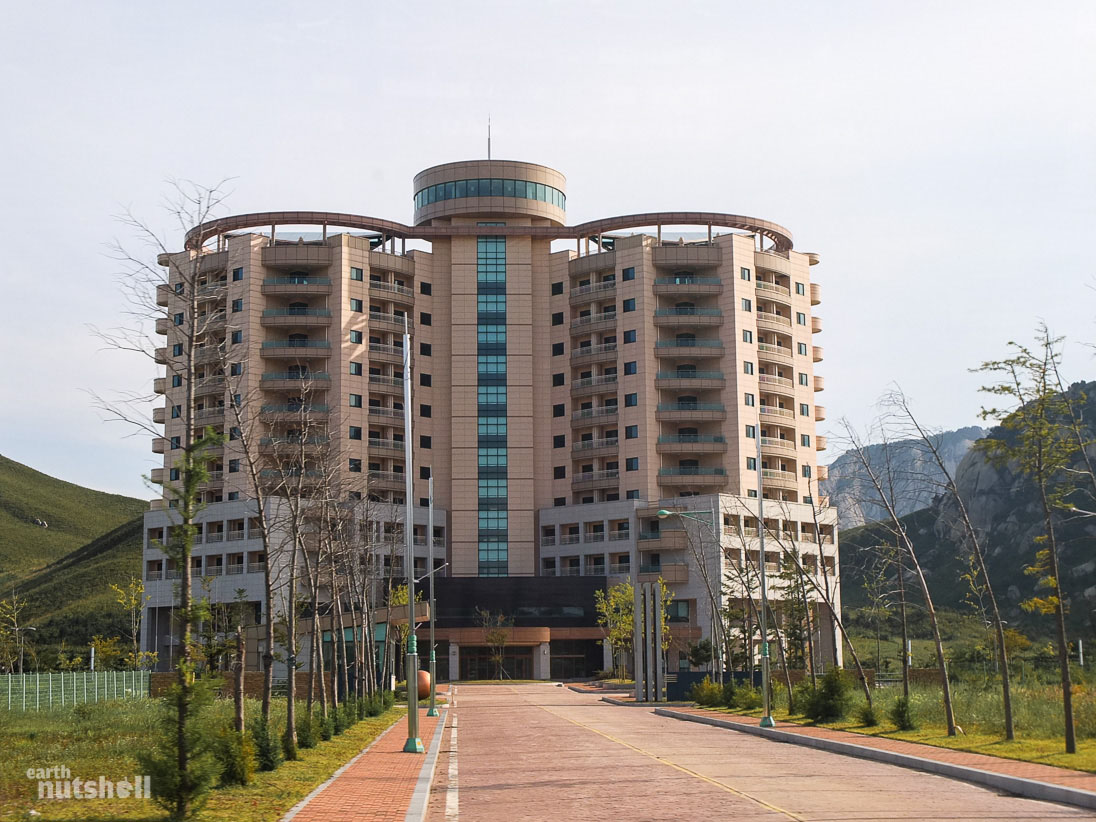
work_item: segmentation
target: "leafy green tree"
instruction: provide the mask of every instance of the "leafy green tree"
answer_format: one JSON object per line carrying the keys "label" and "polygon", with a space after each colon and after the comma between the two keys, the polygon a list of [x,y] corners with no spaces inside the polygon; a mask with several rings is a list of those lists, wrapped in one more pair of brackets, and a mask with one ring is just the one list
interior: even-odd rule
{"label": "leafy green tree", "polygon": [[690,663],[693,667],[702,668],[710,664],[713,658],[713,647],[710,639],[701,639],[698,643],[694,644],[690,643],[687,650],[688,658]]}

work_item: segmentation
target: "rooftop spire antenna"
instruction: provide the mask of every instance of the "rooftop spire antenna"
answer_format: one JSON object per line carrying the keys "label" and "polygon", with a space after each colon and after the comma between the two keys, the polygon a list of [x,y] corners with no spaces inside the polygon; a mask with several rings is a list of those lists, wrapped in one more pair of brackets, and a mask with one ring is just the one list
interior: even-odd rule
{"label": "rooftop spire antenna", "polygon": [[491,119],[489,113],[488,124],[487,151],[489,161],[491,158]]}

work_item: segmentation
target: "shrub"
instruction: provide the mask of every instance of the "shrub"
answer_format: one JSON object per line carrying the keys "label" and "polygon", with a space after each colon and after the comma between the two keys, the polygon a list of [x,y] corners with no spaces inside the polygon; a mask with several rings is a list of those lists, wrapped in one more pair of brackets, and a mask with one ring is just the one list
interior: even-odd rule
{"label": "shrub", "polygon": [[813,698],[815,691],[807,680],[795,686],[793,692],[794,712],[797,714],[805,714]]}
{"label": "shrub", "polygon": [[382,692],[382,701],[383,709],[386,711],[394,707],[396,700],[396,696],[394,692],[386,690]]}
{"label": "shrub", "polygon": [[720,701],[723,706],[730,707],[734,707],[736,695],[736,687],[733,678],[729,678],[722,686],[721,700]]}
{"label": "shrub", "polygon": [[297,743],[299,748],[304,749],[309,749],[315,747],[316,743],[315,726],[313,718],[306,713],[297,718]]}
{"label": "shrub", "polygon": [[340,704],[331,710],[333,725],[333,733],[340,736],[347,728],[345,704]]}
{"label": "shrub", "polygon": [[248,785],[253,778],[256,769],[255,746],[249,734],[238,732],[232,727],[224,727],[219,734],[214,751],[220,767],[220,782],[221,786],[236,785]]}
{"label": "shrub", "polygon": [[760,690],[752,687],[736,688],[735,695],[735,702],[734,707],[743,710],[753,710],[762,706],[763,702],[762,695]]}
{"label": "shrub", "polygon": [[705,676],[703,680],[693,685],[689,693],[689,698],[700,706],[713,707],[720,705],[722,701],[722,687],[712,682],[709,676]]}
{"label": "shrub", "polygon": [[365,719],[367,715],[367,708],[366,697],[363,696],[355,700],[356,712],[356,716],[357,720]]}
{"label": "shrub", "polygon": [[867,727],[876,727],[879,723],[879,718],[878,713],[874,705],[869,705],[866,701],[857,708],[857,717],[862,726]]}
{"label": "shrub", "polygon": [[330,741],[334,734],[334,722],[330,712],[327,717],[318,717],[318,722],[320,730],[320,738],[324,741]]}
{"label": "shrub", "polygon": [[908,698],[903,696],[898,698],[892,706],[889,712],[889,718],[899,731],[915,730],[916,726],[911,710],[910,702]]}
{"label": "shrub", "polygon": [[282,742],[272,731],[264,717],[260,716],[250,724],[250,733],[254,742],[256,757],[260,771],[272,771],[276,769],[282,764],[283,758]]}
{"label": "shrub", "polygon": [[281,738],[284,757],[285,761],[294,761],[299,759],[298,744],[287,726]]}
{"label": "shrub", "polygon": [[848,711],[851,703],[851,683],[843,670],[835,667],[829,669],[821,678],[818,686],[805,707],[805,715],[815,722],[831,722],[843,718]]}

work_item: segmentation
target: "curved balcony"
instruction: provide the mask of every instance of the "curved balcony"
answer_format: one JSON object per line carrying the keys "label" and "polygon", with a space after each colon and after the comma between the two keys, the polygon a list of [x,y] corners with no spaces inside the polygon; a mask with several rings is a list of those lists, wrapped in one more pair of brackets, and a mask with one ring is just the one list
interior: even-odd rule
{"label": "curved balcony", "polygon": [[657,389],[686,389],[693,390],[722,389],[725,383],[724,373],[720,371],[661,371],[657,373],[655,383]]}
{"label": "curved balcony", "polygon": [[376,361],[388,363],[396,365],[403,365],[404,349],[400,346],[378,343],[369,343],[369,358]]}
{"label": "curved balcony", "polygon": [[726,438],[721,435],[699,435],[663,435],[658,437],[656,445],[656,452],[662,454],[684,454],[717,453],[726,452],[727,448]]}
{"label": "curved balcony", "polygon": [[573,363],[593,363],[611,361],[616,361],[617,343],[607,343],[599,345],[582,346],[572,349],[570,357]]}
{"label": "curved balcony", "polygon": [[161,406],[153,408],[152,415],[152,419],[155,424],[164,424],[166,420],[166,407]]}
{"label": "curved balcony", "polygon": [[158,317],[155,321],[155,333],[159,335],[166,335],[171,327],[171,322],[169,318],[165,317]]}
{"label": "curved balcony", "polygon": [[579,333],[591,333],[601,331],[610,330],[616,327],[617,315],[615,311],[611,312],[604,312],[575,318],[571,322],[570,326],[572,334]]}
{"label": "curved balcony", "polygon": [[571,421],[575,422],[598,419],[609,417],[616,417],[618,413],[618,406],[613,405],[587,409],[581,409],[573,412]]}
{"label": "curved balcony", "polygon": [[817,316],[811,316],[811,329],[812,333],[819,333],[823,330],[823,326],[821,318]]}
{"label": "curved balcony", "polygon": [[607,438],[575,441],[572,447],[572,458],[576,459],[592,457],[614,455],[619,451],[619,438]]}
{"label": "curved balcony", "polygon": [[218,301],[224,298],[227,292],[228,283],[227,280],[217,280],[200,286],[197,291],[196,296],[199,302]]}
{"label": "curved balcony", "polygon": [[692,421],[699,422],[724,420],[726,416],[725,406],[721,403],[659,403],[656,407],[656,419],[660,421],[675,422],[687,422]]}
{"label": "curved balcony", "polygon": [[[828,467],[819,465],[816,470],[817,478],[820,481],[824,481],[828,480]],[[832,536],[827,538],[824,534],[823,539],[824,542],[832,542]]]}
{"label": "curved balcony", "polygon": [[758,310],[756,322],[759,329],[770,330],[788,334],[792,324],[790,317],[786,317],[775,313]]}
{"label": "curved balcony", "polygon": [[153,389],[155,394],[165,394],[167,387],[167,381],[166,377],[158,377],[154,379]]}
{"label": "curved balcony", "polygon": [[775,469],[762,469],[762,479],[764,487],[776,488],[788,490],[798,490],[798,482],[796,474],[792,472]]}
{"label": "curved balcony", "polygon": [[223,394],[226,387],[226,381],[224,376],[211,376],[195,381],[194,385],[193,394],[195,397],[216,394]]}
{"label": "curved balcony", "polygon": [[795,440],[790,440],[763,436],[760,441],[762,453],[773,454],[779,456],[793,456],[796,450]]}
{"label": "curved balcony", "polygon": [[722,249],[716,245],[675,245],[660,245],[652,248],[652,264],[660,267],[707,268],[719,266],[723,261]]}
{"label": "curved balcony", "polygon": [[168,360],[168,349],[165,347],[157,347],[154,351],[154,356],[153,358],[155,363],[161,365],[166,365]]}
{"label": "curved balcony", "polygon": [[326,389],[331,384],[330,375],[326,372],[270,372],[262,374],[261,381],[261,388],[265,390],[279,390],[302,391],[313,389]]}
{"label": "curved balcony", "polygon": [[301,267],[305,268],[322,267],[330,265],[332,258],[332,248],[325,244],[297,242],[276,243],[272,246],[266,246],[261,249],[261,258],[263,266],[282,267]]}
{"label": "curved balcony", "polygon": [[791,294],[789,289],[780,285],[759,279],[755,281],[755,288],[758,300],[763,299],[778,301],[784,304],[790,306],[791,302]]}
{"label": "curved balcony", "polygon": [[368,417],[380,424],[403,427],[405,422],[404,416],[405,412],[401,409],[387,408],[372,406],[368,406],[367,411]]}
{"label": "curved balcony", "polygon": [[161,283],[156,286],[155,294],[157,306],[165,307],[168,306],[172,289],[170,285],[165,283]]}
{"label": "curved balcony", "polygon": [[815,375],[813,378],[813,388],[815,392],[821,392],[825,390],[825,386],[824,377]]}
{"label": "curved balcony", "polygon": [[405,489],[406,485],[406,474],[402,472],[371,470],[367,472],[367,481],[370,489],[399,491]]}
{"label": "curved balcony", "polygon": [[820,435],[816,435],[815,440],[815,451],[823,451],[827,449],[828,445],[828,441],[826,436]]}
{"label": "curved balcony", "polygon": [[330,309],[313,308],[294,308],[275,308],[265,309],[261,314],[260,324],[265,327],[293,327],[326,326],[331,324],[331,313]]}
{"label": "curved balcony", "polygon": [[795,385],[791,379],[769,374],[759,374],[758,379],[763,391],[769,391],[794,397],[795,393]]}
{"label": "curved balcony", "polygon": [[826,418],[826,410],[824,406],[816,405],[814,411],[814,417],[815,421],[824,421]]}
{"label": "curved balcony", "polygon": [[150,472],[149,478],[151,483],[163,485],[164,484],[167,473],[165,468],[153,468]]}
{"label": "curved balcony", "polygon": [[300,296],[327,295],[331,293],[332,283],[329,277],[296,275],[265,278],[261,286],[261,293],[265,295],[290,297]]}
{"label": "curved balcony", "polygon": [[281,420],[290,421],[328,416],[329,406],[325,404],[295,403],[287,404],[265,404],[261,406],[260,415],[264,421],[276,421]]}
{"label": "curved balcony", "polygon": [[619,470],[615,469],[574,474],[572,480],[572,490],[578,491],[611,488],[615,488],[619,483]]}
{"label": "curved balcony", "polygon": [[811,305],[814,306],[820,304],[821,300],[821,288],[819,284],[815,283],[810,283],[810,297]]}
{"label": "curved balcony", "polygon": [[573,382],[571,388],[571,393],[573,397],[578,397],[607,392],[615,392],[618,384],[618,378],[616,374],[612,374],[580,379]]}
{"label": "curved balcony", "polygon": [[404,380],[400,377],[395,377],[383,375],[376,375],[372,374],[368,376],[368,382],[371,393],[391,394],[393,395],[402,396],[404,388]]}
{"label": "curved balcony", "polygon": [[260,454],[269,455],[279,454],[290,455],[297,454],[302,452],[311,454],[321,450],[330,443],[330,437],[325,435],[318,435],[306,437],[261,437],[259,443]]}
{"label": "curved balcony", "polygon": [[151,449],[153,453],[160,454],[164,454],[168,449],[168,439],[161,437],[155,437],[152,441]]}
{"label": "curved balcony", "polygon": [[655,295],[720,295],[723,291],[723,283],[719,277],[657,277],[653,284],[653,291]]}
{"label": "curved balcony", "polygon": [[784,364],[789,364],[793,362],[793,355],[791,349],[784,346],[779,346],[766,343],[757,343],[759,360],[765,361],[765,360],[778,362]]}
{"label": "curved balcony", "polygon": [[672,308],[660,308],[655,310],[654,322],[656,326],[664,327],[720,326],[723,322],[723,314],[721,308],[674,307]]}
{"label": "curved balcony", "polygon": [[615,281],[594,283],[570,289],[569,300],[571,306],[579,305],[606,298],[615,294],[617,285]]}
{"label": "curved balcony", "polygon": [[370,293],[383,294],[387,298],[395,302],[401,302],[405,304],[414,304],[414,291],[406,286],[399,285],[395,283],[381,282],[369,280],[369,287]]}
{"label": "curved balcony", "polygon": [[771,418],[786,419],[794,420],[794,414],[792,410],[766,405],[761,405],[758,409],[761,416]]}
{"label": "curved balcony", "polygon": [[276,358],[302,360],[330,357],[331,341],[323,340],[270,340],[262,342],[259,355],[264,358]]}
{"label": "curved balcony", "polygon": [[685,467],[674,467],[660,468],[657,477],[657,481],[660,486],[678,487],[683,486],[722,486],[727,484],[728,480],[726,470],[722,467],[696,466],[689,466]]}
{"label": "curved balcony", "polygon": [[817,363],[822,361],[824,357],[824,351],[823,347],[817,346],[812,346],[812,358],[813,362]]}
{"label": "curved balcony", "polygon": [[368,313],[368,320],[370,325],[383,327],[403,333],[406,324],[407,333],[414,333],[414,323],[410,318],[403,315],[391,314],[372,311]]}
{"label": "curved balcony", "polygon": [[658,340],[655,344],[655,356],[660,357],[677,357],[702,358],[721,357],[724,350],[724,345],[722,341],[717,339],[686,339],[680,340],[675,339],[671,340]]}

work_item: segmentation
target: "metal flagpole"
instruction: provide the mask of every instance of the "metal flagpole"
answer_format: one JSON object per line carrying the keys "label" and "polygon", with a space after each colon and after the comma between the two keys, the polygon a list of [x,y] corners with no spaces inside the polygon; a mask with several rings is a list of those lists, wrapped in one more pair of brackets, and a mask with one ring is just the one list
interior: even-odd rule
{"label": "metal flagpole", "polygon": [[771,714],[770,693],[770,660],[767,627],[767,592],[765,542],[765,528],[763,510],[763,476],[761,446],[761,420],[758,414],[756,434],[757,446],[757,457],[758,529],[760,545],[761,630],[762,634],[761,651],[763,706],[763,715],[760,722],[760,727],[774,727],[774,722]]}
{"label": "metal flagpole", "polygon": [[408,736],[403,752],[424,753],[424,747],[419,735],[417,682],[418,662],[414,612],[415,594],[413,543],[413,495],[411,395],[410,338],[407,320],[405,315],[403,341],[403,386],[405,437],[405,553],[407,589],[408,640],[405,667],[408,707]]}
{"label": "metal flagpole", "polygon": [[436,703],[436,667],[435,644],[435,594],[433,549],[434,545],[433,530],[433,478],[431,470],[431,475],[428,481],[428,523],[427,527],[428,565],[427,572],[429,576],[429,645],[430,649],[429,660],[430,689],[429,706],[426,716],[435,717],[439,715]]}

